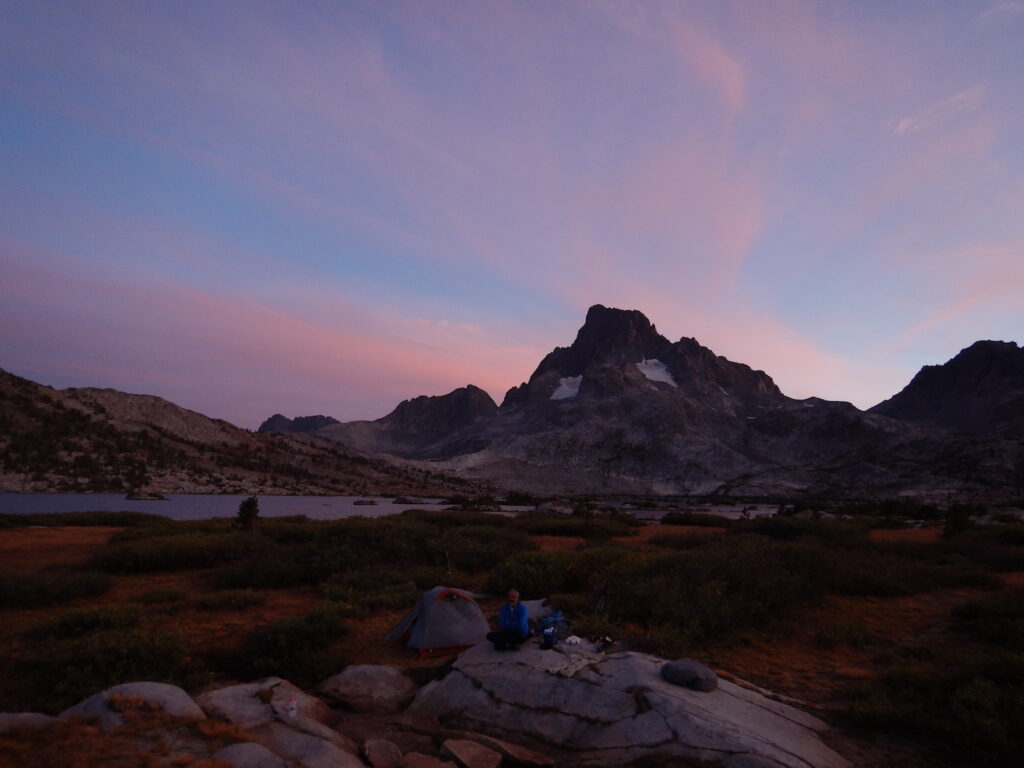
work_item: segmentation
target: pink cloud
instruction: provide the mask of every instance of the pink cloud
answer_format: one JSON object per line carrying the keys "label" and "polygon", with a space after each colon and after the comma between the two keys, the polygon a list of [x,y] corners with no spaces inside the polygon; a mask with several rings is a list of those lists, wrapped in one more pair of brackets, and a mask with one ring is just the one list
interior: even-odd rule
{"label": "pink cloud", "polygon": [[295,416],[305,402],[318,402],[339,418],[374,418],[388,412],[399,400],[422,394],[440,394],[471,382],[486,388],[499,402],[505,390],[525,378],[539,359],[538,350],[507,341],[479,328],[374,311],[338,296],[334,324],[326,327],[245,297],[213,294],[164,280],[128,285],[119,273],[102,269],[76,274],[74,258],[4,243],[4,306],[16,322],[4,324],[4,367],[83,378],[75,383],[143,390],[172,398],[184,406],[251,426],[271,412],[254,411],[254,402]]}

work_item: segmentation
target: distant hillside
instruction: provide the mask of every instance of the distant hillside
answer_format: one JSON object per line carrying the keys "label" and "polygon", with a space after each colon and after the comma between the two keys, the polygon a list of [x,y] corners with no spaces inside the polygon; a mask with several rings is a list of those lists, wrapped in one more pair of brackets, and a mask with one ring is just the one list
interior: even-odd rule
{"label": "distant hillside", "polygon": [[260,425],[256,432],[263,433],[269,432],[288,433],[309,433],[340,422],[336,419],[322,415],[307,416],[289,419],[281,414],[274,414]]}
{"label": "distant hillside", "polygon": [[1024,440],[1024,350],[1015,343],[989,340],[976,342],[942,365],[925,366],[900,393],[870,409],[871,412],[902,420],[971,435],[991,435]]}
{"label": "distant hillside", "polygon": [[322,430],[318,434],[367,453],[384,453],[400,456],[415,456],[424,449],[460,431],[471,430],[479,423],[494,415],[498,407],[486,392],[476,386],[468,385],[441,396],[421,396],[401,402],[391,413],[375,421],[358,421],[332,425]]}
{"label": "distant hillside", "polygon": [[118,492],[142,489],[168,493],[352,494],[444,494],[468,489],[468,483],[425,470],[370,459],[335,442],[309,435],[254,434],[219,420],[212,419],[154,396],[127,394],[108,389],[53,389],[0,370],[0,491]]}

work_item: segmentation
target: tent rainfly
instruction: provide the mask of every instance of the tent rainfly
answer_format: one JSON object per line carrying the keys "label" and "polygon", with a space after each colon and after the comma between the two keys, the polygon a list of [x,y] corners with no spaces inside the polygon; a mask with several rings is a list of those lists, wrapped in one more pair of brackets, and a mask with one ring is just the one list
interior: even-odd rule
{"label": "tent rainfly", "polygon": [[483,641],[490,629],[486,619],[472,594],[456,588],[437,586],[422,593],[417,605],[406,615],[385,639],[391,641],[407,638],[406,647],[416,649],[421,657],[437,654],[454,653]]}

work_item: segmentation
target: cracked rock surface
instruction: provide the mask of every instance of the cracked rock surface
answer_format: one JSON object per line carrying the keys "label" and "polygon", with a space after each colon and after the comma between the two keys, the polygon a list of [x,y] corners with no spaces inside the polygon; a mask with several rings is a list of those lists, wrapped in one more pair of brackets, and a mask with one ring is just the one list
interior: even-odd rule
{"label": "cracked rock surface", "polygon": [[416,716],[435,717],[448,726],[465,728],[499,736],[516,734],[577,754],[582,762],[601,764],[625,763],[648,755],[683,756],[729,765],[753,764],[786,768],[849,768],[849,763],[825,744],[819,735],[829,729],[825,722],[798,709],[721,679],[717,691],[703,692],[672,685],[661,678],[662,658],[631,652],[602,655],[563,645],[547,651],[529,642],[516,653],[498,652],[485,642],[461,654],[449,675],[422,688],[408,711]]}

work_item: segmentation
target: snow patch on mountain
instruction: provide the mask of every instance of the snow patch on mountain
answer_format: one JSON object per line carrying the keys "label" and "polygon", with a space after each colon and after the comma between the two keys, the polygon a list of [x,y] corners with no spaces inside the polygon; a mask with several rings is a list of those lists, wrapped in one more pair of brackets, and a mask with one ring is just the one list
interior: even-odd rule
{"label": "snow patch on mountain", "polygon": [[551,400],[558,400],[574,398],[578,394],[582,380],[582,375],[572,377],[564,377],[560,379],[558,386],[550,397]]}
{"label": "snow patch on mountain", "polygon": [[635,364],[639,371],[650,381],[667,383],[674,388],[679,388],[672,375],[668,371],[665,364],[659,360],[655,359],[645,359],[641,362]]}

